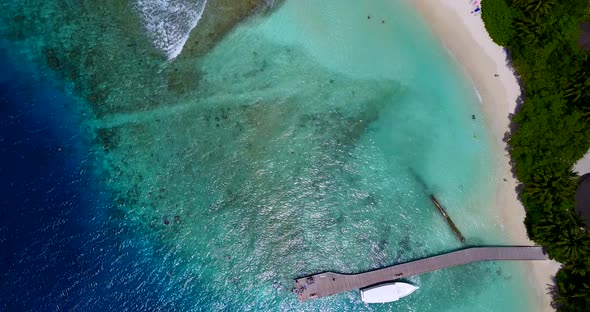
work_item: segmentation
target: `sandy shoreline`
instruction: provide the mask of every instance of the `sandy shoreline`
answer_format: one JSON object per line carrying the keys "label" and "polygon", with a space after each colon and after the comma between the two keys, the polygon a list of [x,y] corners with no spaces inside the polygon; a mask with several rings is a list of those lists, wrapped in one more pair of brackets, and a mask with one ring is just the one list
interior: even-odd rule
{"label": "sandy shoreline", "polygon": [[[516,181],[512,176],[503,138],[509,124],[508,115],[514,112],[520,89],[516,78],[506,63],[503,48],[494,44],[485,29],[481,16],[470,14],[472,8],[467,0],[412,0],[413,5],[431,28],[460,64],[474,83],[482,98],[482,108],[485,120],[496,155],[494,160],[498,169],[496,196],[490,206],[499,208],[504,230],[512,242],[517,245],[533,245],[534,243],[528,239],[523,222],[525,214],[522,204],[518,201],[515,189]],[[532,291],[533,311],[554,311],[550,304],[552,300],[548,294],[548,284],[553,284],[552,280],[559,267],[559,263],[552,261],[523,263],[527,270]]]}

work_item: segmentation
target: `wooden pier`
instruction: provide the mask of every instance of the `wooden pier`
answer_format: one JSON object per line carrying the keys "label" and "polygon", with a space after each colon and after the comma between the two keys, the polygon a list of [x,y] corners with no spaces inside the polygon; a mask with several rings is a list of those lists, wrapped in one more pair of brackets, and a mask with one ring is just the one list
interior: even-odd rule
{"label": "wooden pier", "polygon": [[301,301],[328,296],[339,293],[353,290],[428,272],[478,261],[513,260],[544,260],[549,259],[541,247],[515,247],[474,247],[392,266],[372,271],[356,274],[342,274],[327,272],[300,278],[295,281],[294,291]]}
{"label": "wooden pier", "polygon": [[430,197],[431,200],[439,212],[443,217],[449,226],[459,240],[462,244],[465,240],[464,236],[461,233],[448,214],[439,202],[435,196],[431,194]]}

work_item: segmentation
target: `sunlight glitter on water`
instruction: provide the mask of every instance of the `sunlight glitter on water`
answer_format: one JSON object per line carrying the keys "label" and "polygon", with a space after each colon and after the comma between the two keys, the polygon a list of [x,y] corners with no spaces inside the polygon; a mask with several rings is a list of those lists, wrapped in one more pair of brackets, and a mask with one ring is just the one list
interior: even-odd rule
{"label": "sunlight glitter on water", "polygon": [[[527,309],[518,266],[484,262],[411,278],[421,289],[404,301],[380,306],[365,306],[355,292],[300,304],[290,290],[294,277],[327,270],[352,273],[427,256],[461,247],[427,198],[435,192],[472,245],[505,243],[495,223],[483,217],[493,214],[485,204],[494,191],[494,177],[484,125],[470,117],[480,110],[476,95],[431,34],[418,21],[410,7],[403,1],[323,1],[289,0],[270,15],[252,17],[224,37],[207,55],[196,57],[185,56],[168,62],[141,44],[159,39],[130,24],[125,27],[99,28],[138,15],[108,2],[109,24],[89,10],[78,23],[80,33],[73,32],[83,48],[89,42],[105,42],[94,50],[65,50],[76,42],[68,42],[53,49],[36,49],[35,36],[29,36],[22,44],[39,54],[81,85],[78,91],[85,96],[95,113],[84,116],[84,123],[95,134],[98,169],[117,206],[111,211],[113,221],[131,230],[123,245],[135,245],[139,264],[124,267],[115,259],[108,265],[118,280],[147,280],[161,297],[159,304],[185,310],[296,310],[357,311],[361,310],[458,311],[486,310],[517,311]],[[192,14],[178,26],[160,21],[183,5],[149,15],[155,28],[181,30],[157,48],[167,53],[190,29]],[[56,35],[42,39],[49,44],[70,37],[56,26]],[[118,231],[96,240],[123,239]],[[79,15],[76,7],[70,17]],[[46,20],[30,18],[40,24]],[[62,62],[73,57],[77,62]]]}

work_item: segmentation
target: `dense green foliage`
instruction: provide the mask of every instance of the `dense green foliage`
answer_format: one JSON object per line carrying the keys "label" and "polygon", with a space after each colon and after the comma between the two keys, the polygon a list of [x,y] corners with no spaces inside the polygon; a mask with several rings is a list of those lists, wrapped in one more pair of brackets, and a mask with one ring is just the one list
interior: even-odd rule
{"label": "dense green foliage", "polygon": [[486,21],[490,25],[486,25],[487,29],[495,43],[504,47],[509,42],[514,35],[515,31],[511,24],[511,20],[516,16],[516,12],[506,3],[506,0],[496,0],[496,5],[487,7],[485,13],[482,10],[482,14],[486,16]]}
{"label": "dense green foliage", "polygon": [[524,102],[513,119],[513,132],[508,142],[514,171],[521,184],[521,197],[527,212],[525,221],[530,239],[546,247],[551,258],[564,264],[556,277],[555,302],[559,311],[588,311],[590,307],[590,233],[582,220],[574,213],[575,193],[579,178],[572,170],[573,165],[590,147],[590,54],[578,47],[577,40],[580,34],[579,26],[581,22],[590,20],[590,0],[484,0],[482,4],[482,16],[488,31],[495,42],[504,46],[510,54],[512,63],[521,80],[524,91]]}

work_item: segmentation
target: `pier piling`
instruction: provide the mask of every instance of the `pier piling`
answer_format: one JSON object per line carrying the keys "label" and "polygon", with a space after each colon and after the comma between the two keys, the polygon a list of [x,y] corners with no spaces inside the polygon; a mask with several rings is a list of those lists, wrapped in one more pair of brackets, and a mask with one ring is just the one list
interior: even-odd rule
{"label": "pier piling", "polygon": [[445,210],[434,195],[432,194],[431,193],[430,198],[431,200],[437,209],[443,217],[454,233],[461,243],[462,243],[466,240],[462,234],[452,220]]}

